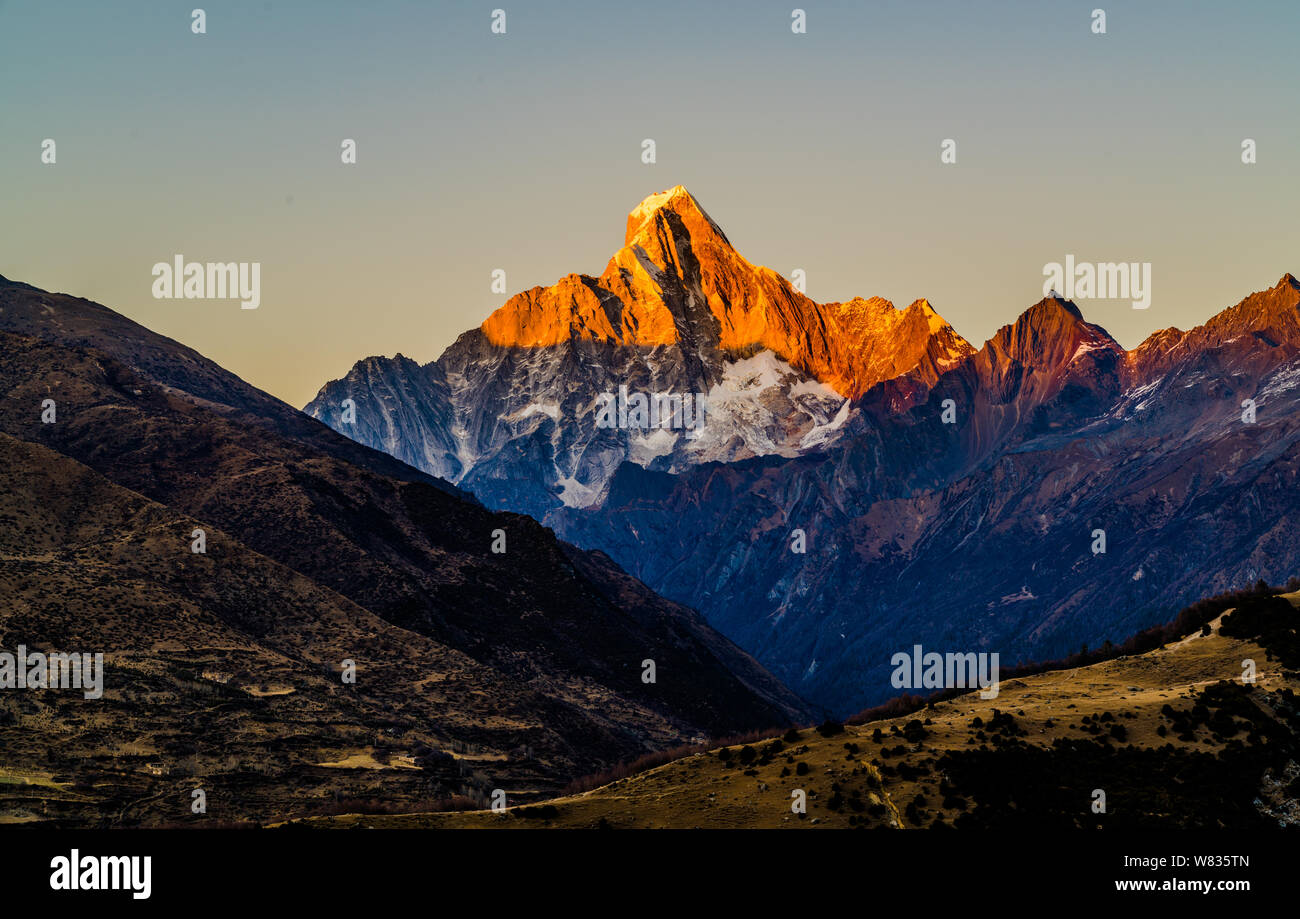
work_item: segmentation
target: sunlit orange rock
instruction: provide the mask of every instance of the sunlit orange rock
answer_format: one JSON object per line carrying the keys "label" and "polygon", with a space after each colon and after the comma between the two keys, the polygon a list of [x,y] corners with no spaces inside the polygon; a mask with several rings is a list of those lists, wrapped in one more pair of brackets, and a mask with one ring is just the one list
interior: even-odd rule
{"label": "sunlit orange rock", "polygon": [[628,214],[624,243],[598,278],[570,274],[549,288],[536,287],[511,298],[481,326],[494,346],[543,347],[580,339],[643,347],[670,345],[745,353],[766,349],[846,396],[858,396],[878,382],[909,374],[926,383],[974,349],[922,299],[901,311],[881,298],[820,305],[797,291],[784,277],[769,268],[752,265],[734,250],[723,232],[681,185],[647,198]]}

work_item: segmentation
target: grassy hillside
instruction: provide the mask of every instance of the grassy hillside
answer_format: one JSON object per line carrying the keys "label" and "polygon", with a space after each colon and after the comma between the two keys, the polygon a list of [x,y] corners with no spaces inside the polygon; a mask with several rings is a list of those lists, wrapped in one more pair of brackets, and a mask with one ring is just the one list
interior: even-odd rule
{"label": "grassy hillside", "polygon": [[[775,739],[699,753],[581,794],[497,813],[482,811],[377,817],[349,815],[306,822],[315,826],[431,827],[715,828],[984,827],[1256,827],[1300,823],[1300,714],[1297,631],[1299,594],[1252,601],[1215,619],[1207,629],[1147,653],[1005,681],[994,701],[970,693],[906,716],[854,726],[810,728]],[[807,814],[792,814],[792,791],[807,792]],[[1246,658],[1256,664],[1256,683],[1247,687],[1241,680]],[[1096,790],[1105,793],[1105,813],[1093,812]]]}

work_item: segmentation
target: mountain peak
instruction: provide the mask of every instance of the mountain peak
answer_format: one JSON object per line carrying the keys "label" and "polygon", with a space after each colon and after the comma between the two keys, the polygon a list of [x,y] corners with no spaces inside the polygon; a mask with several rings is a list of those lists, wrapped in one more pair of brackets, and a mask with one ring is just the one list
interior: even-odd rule
{"label": "mountain peak", "polygon": [[679,184],[665,191],[655,193],[646,197],[628,214],[624,246],[631,246],[642,229],[654,223],[657,216],[667,212],[674,214],[689,226],[702,220],[714,232],[725,241],[725,236],[717,225],[704,211],[695,198],[684,186]]}
{"label": "mountain peak", "polygon": [[927,327],[932,335],[950,326],[933,307],[928,299],[920,298],[911,303],[904,312],[909,313],[918,313],[925,319]]}
{"label": "mountain peak", "polygon": [[843,396],[856,398],[875,384],[910,373],[929,384],[941,369],[975,351],[922,299],[901,311],[882,298],[825,304],[815,303],[775,270],[753,265],[736,252],[724,234],[684,186],[677,185],[646,197],[628,215],[625,241],[598,278],[570,274],[547,288],[538,287],[516,294],[480,326],[489,344],[495,347],[545,347],[581,339],[635,347],[679,346],[691,354],[728,354],[764,349]]}
{"label": "mountain peak", "polygon": [[645,198],[630,212],[630,216],[635,216],[639,214],[646,215],[659,208],[666,205],[674,199],[685,197],[694,202],[694,198],[686,187],[679,184],[667,190],[649,195]]}
{"label": "mountain peak", "polygon": [[1063,297],[1049,295],[1027,310],[1022,314],[1021,319],[1038,317],[1045,315],[1055,315],[1057,310],[1063,310],[1078,321],[1084,321],[1082,313],[1078,306],[1072,301]]}
{"label": "mountain peak", "polygon": [[1081,345],[1085,352],[1102,349],[1121,353],[1123,349],[1102,327],[1087,322],[1076,304],[1063,298],[1047,296],[1022,313],[1012,325],[1004,326],[986,344],[984,350],[992,354],[1001,354],[1027,365],[1051,367],[1070,362],[1079,355]]}
{"label": "mountain peak", "polygon": [[1225,349],[1247,356],[1261,345],[1269,349],[1281,346],[1293,353],[1300,346],[1300,282],[1289,271],[1271,288],[1253,292],[1237,303],[1212,316],[1204,323],[1185,332],[1178,329],[1164,329],[1153,333],[1134,350],[1131,361],[1144,377],[1151,377],[1204,352],[1217,352],[1216,360],[1222,361]]}

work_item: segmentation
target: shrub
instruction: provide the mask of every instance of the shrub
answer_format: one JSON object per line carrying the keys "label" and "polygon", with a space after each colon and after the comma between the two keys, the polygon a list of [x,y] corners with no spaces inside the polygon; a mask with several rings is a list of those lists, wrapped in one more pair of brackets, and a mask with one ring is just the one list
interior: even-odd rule
{"label": "shrub", "polygon": [[844,732],[844,729],[841,723],[833,719],[828,719],[816,728],[817,733],[823,737],[831,737]]}

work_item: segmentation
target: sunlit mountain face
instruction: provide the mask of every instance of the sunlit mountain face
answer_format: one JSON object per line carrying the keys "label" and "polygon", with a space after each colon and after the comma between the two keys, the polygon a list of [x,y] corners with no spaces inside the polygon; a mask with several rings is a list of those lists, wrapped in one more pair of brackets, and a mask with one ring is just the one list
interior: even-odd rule
{"label": "sunlit mountain face", "polygon": [[[939,376],[975,351],[922,299],[901,310],[881,298],[818,305],[778,273],[745,261],[688,190],[679,186],[645,199],[628,215],[624,242],[598,278],[571,274],[550,287],[533,288],[510,299],[477,329],[466,333],[436,361],[423,367],[403,357],[364,359],[344,379],[327,384],[305,410],[345,434],[464,487],[490,503],[542,517],[562,507],[587,507],[603,502],[610,479],[625,460],[651,470],[676,472],[710,462],[733,462],[762,456],[793,457],[823,449],[841,438],[855,399],[888,379],[901,403],[920,397]],[[602,397],[623,391],[654,409],[657,397],[705,404],[706,424],[647,419],[611,425],[601,423]]]}

